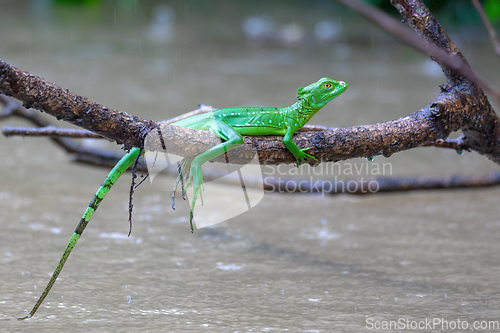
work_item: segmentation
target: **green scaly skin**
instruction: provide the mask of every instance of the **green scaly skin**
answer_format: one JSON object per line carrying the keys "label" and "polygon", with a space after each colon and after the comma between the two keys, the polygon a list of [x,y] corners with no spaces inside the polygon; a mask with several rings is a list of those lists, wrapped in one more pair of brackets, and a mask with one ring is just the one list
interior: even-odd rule
{"label": "green scaly skin", "polygon": [[[219,109],[212,112],[196,115],[176,122],[171,125],[201,130],[207,130],[224,140],[221,144],[215,146],[193,158],[185,158],[179,168],[179,176],[176,181],[175,187],[182,178],[187,175],[188,181],[182,191],[184,196],[185,190],[192,183],[194,191],[190,208],[190,221],[191,231],[193,231],[193,215],[195,204],[199,195],[202,201],[201,192],[203,184],[203,178],[201,166],[206,162],[232,149],[242,145],[243,141],[242,135],[258,136],[263,135],[283,135],[283,143],[286,147],[295,157],[298,165],[306,159],[317,159],[306,152],[309,148],[299,149],[291,139],[294,133],[306,124],[320,109],[347,89],[347,84],[342,81],[337,81],[327,78],[323,78],[318,81],[305,87],[298,89],[297,94],[298,101],[289,107],[235,107]],[[99,189],[83,215],[76,229],[70,239],[62,256],[45,289],[30,313],[22,319],[32,318],[48,294],[77,242],[100,203],[117,180],[136,160],[140,154],[144,154],[144,150],[137,148],[132,148],[113,168]],[[171,203],[174,208],[174,195]]]}
{"label": "green scaly skin", "polygon": [[[347,89],[347,84],[342,81],[337,81],[327,78],[323,78],[318,81],[305,87],[298,89],[297,94],[298,101],[289,107],[235,107],[219,109],[212,112],[196,115],[171,124],[177,126],[201,130],[207,130],[226,141],[189,160],[185,159],[182,163],[189,161],[187,167],[181,166],[180,171],[186,169],[188,180],[186,188],[192,183],[194,188],[190,211],[190,225],[193,232],[193,214],[198,195],[202,201],[201,190],[203,183],[203,179],[201,167],[204,163],[224,153],[229,150],[239,146],[243,143],[242,135],[283,135],[283,143],[286,147],[295,157],[297,161],[297,167],[305,158],[316,160],[316,158],[306,153],[309,148],[299,149],[291,139],[294,133],[305,125],[320,109]],[[176,206],[172,197],[172,207]],[[183,196],[186,190],[182,188]],[[183,176],[181,171],[179,177]]]}
{"label": "green scaly skin", "polygon": [[45,289],[35,305],[29,314],[21,319],[21,320],[33,317],[33,316],[40,306],[48,294],[77,242],[99,205],[111,188],[120,177],[135,161],[138,157],[139,154],[143,154],[144,150],[137,148],[132,148],[114,167],[108,175],[96,193],[83,215],[70,239],[58,264]]}

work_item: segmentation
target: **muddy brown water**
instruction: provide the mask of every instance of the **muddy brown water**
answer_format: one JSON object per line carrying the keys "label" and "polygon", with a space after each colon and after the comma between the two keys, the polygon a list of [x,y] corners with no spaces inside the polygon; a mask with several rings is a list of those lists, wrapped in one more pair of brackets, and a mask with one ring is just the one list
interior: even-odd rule
{"label": "muddy brown water", "polygon": [[[435,329],[485,327],[500,322],[500,220],[498,212],[499,188],[429,191],[361,196],[266,193],[258,206],[225,222],[190,233],[185,210],[170,210],[170,192],[144,182],[134,197],[134,223],[131,238],[128,234],[127,209],[130,174],[117,183],[93,218],[46,301],[33,319],[21,322],[14,320],[29,311],[42,291],[84,209],[109,170],[78,165],[46,139],[1,137],[0,238],[0,331],[71,331],[100,332],[123,331],[311,332],[418,329],[432,321]],[[330,45],[286,45],[280,42],[258,45],[248,42],[242,27],[247,18],[277,11],[258,4],[239,8],[235,19],[226,18],[222,4],[207,11],[220,25],[205,28],[194,2],[106,7],[99,9],[36,7],[25,8],[7,0],[0,15],[0,58],[102,104],[159,121],[195,109],[200,102],[218,107],[236,105],[288,105],[294,102],[296,89],[326,76],[349,82],[349,89],[315,116],[310,123],[341,127],[390,120],[414,112],[434,99],[445,80],[438,68],[424,57],[394,44],[368,26],[361,30],[370,35],[367,43],[356,43],[343,36]],[[326,167],[310,177],[349,179],[369,176],[377,168],[385,176],[476,174],[497,170],[498,166],[479,155],[423,147],[384,158],[343,162],[335,169]],[[491,56],[489,46],[460,35],[457,40],[474,67],[499,84],[498,60]],[[314,25],[308,16],[301,22],[298,8],[295,21],[276,16],[273,29],[292,23],[312,34]],[[231,202],[214,199],[206,213],[231,209]],[[322,16],[335,22],[344,17],[328,6]],[[344,18],[341,33],[347,35],[355,28]],[[115,148],[112,144],[87,140],[85,144]],[[274,176],[289,176],[287,169],[274,169]],[[20,120],[7,120],[4,124],[27,125]],[[305,167],[300,175],[308,179],[311,174]]]}

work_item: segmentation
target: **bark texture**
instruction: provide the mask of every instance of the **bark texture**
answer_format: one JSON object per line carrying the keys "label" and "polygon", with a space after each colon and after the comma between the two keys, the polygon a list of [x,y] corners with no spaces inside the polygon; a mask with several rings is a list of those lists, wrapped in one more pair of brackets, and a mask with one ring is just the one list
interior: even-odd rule
{"label": "bark texture", "polygon": [[[353,127],[297,132],[293,139],[300,148],[310,147],[308,153],[318,158],[319,162],[307,161],[313,165],[322,161],[336,161],[359,157],[381,155],[388,157],[397,152],[439,142],[439,146],[446,147],[446,139],[452,132],[463,130],[463,135],[460,139],[460,147],[465,150],[476,151],[500,165],[500,121],[464,57],[421,0],[391,0],[393,4],[416,33],[418,42],[411,38],[400,37],[410,43],[416,43],[419,49],[429,51],[430,56],[440,65],[447,78],[447,83],[441,86],[441,93],[436,99],[420,110],[407,116],[389,122]],[[193,155],[221,141],[207,132],[171,126],[166,122],[159,123],[108,108],[12,66],[0,60],[0,93],[16,98],[25,106],[34,108],[113,140],[128,147],[144,147],[146,141],[148,149],[161,150],[167,142],[169,152],[184,156]],[[282,137],[276,136],[252,137],[244,137],[245,145],[233,152],[231,161],[244,163],[253,157],[254,150],[258,151],[259,161],[264,164],[295,163],[295,159],[282,143]],[[408,35],[409,29],[401,30],[403,25],[387,15],[359,1],[337,0],[375,21],[398,37]],[[226,160],[223,155],[219,160]],[[153,137],[157,139],[147,141]]]}

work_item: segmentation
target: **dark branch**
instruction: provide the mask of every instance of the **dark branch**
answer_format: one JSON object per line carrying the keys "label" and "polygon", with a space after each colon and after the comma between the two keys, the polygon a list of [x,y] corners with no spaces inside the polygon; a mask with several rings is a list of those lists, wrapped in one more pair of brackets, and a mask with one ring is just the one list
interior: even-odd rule
{"label": "dark branch", "polygon": [[[448,80],[448,84],[442,87],[442,92],[438,99],[422,110],[429,110],[443,121],[444,130],[450,133],[457,130],[463,130],[467,147],[484,155],[496,163],[500,163],[500,132],[499,119],[493,110],[481,87],[485,88],[497,98],[500,99],[500,92],[473,73],[463,56],[421,0],[391,0],[392,4],[398,9],[404,20],[413,28],[414,34],[400,23],[385,13],[365,3],[355,0],[335,0],[353,9],[381,27],[393,36],[427,54],[440,65]],[[435,130],[441,125],[434,122],[435,127],[430,124],[429,130]],[[446,139],[446,135],[424,143],[429,144],[438,139]],[[455,119],[448,123],[446,119]],[[462,120],[456,118],[463,116]],[[450,103],[444,102],[454,100]]]}
{"label": "dark branch", "polygon": [[100,135],[86,130],[69,129],[63,128],[59,128],[54,126],[50,126],[38,128],[28,128],[22,127],[4,126],[2,129],[2,133],[6,136],[41,136],[60,137],[83,138],[95,138],[93,139],[104,138]]}
{"label": "dark branch", "polygon": [[63,120],[111,139],[128,147],[134,146],[138,147],[142,146],[144,138],[151,129],[156,128],[155,122],[137,117],[105,107],[86,98],[70,92],[56,85],[8,64],[0,59],[0,93],[13,97],[22,102],[26,108],[33,108],[47,113],[58,119]]}
{"label": "dark branch", "polygon": [[[36,126],[41,127],[45,127],[51,125],[45,118],[41,117],[39,113],[34,110],[30,110],[23,107],[20,103],[13,100],[4,95],[0,95],[0,103],[4,104],[3,112],[0,115],[0,119],[6,118],[12,116],[16,116],[21,117],[28,120]],[[56,137],[52,137],[51,140],[57,145],[63,147],[66,151],[70,153],[74,153],[78,151],[78,145],[72,140],[65,138]]]}
{"label": "dark branch", "polygon": [[470,150],[469,146],[468,146],[464,136],[455,139],[451,139],[437,140],[434,142],[430,142],[432,143],[425,144],[425,146],[431,146],[441,148],[453,149],[457,151],[457,152],[461,154],[465,151],[470,151]]}
{"label": "dark branch", "polygon": [[[500,91],[485,80],[473,72],[456,46],[449,38],[436,20],[421,1],[391,0],[391,3],[399,10],[405,21],[410,23],[417,35],[404,27],[401,23],[379,9],[361,1],[355,0],[334,0],[354,10],[383,29],[388,33],[403,42],[415,48],[421,52],[428,55],[441,66],[445,74],[450,80],[450,85],[456,85],[464,78],[458,77],[458,81],[450,79],[457,77],[458,74],[481,86],[499,101],[500,99]],[[413,11],[407,9],[412,7]]]}
{"label": "dark branch", "polygon": [[[300,148],[310,147],[309,152],[321,161],[336,161],[359,157],[368,157],[377,155],[390,156],[394,153],[444,140],[454,131],[464,130],[463,145],[486,156],[493,161],[500,164],[500,132],[499,119],[479,86],[467,78],[473,74],[462,55],[421,1],[415,0],[392,0],[394,4],[417,34],[401,28],[401,24],[358,1],[337,0],[354,8],[391,31],[400,32],[428,52],[442,67],[449,81],[437,99],[419,111],[400,119],[378,124],[335,129],[325,129],[296,133],[294,140]],[[0,92],[21,100],[26,106],[33,107],[123,144],[127,147],[143,147],[148,134],[162,133],[164,141],[169,143],[168,152],[184,156],[196,154],[220,141],[208,132],[170,126],[168,122],[158,123],[113,110],[63,89],[36,76],[31,75],[0,60]],[[283,145],[279,136],[245,137],[245,142],[259,153],[259,162],[266,164],[295,163],[294,157]],[[254,156],[251,149],[243,147],[235,151],[235,163],[247,161]],[[160,144],[144,147],[150,150],[160,149]]]}
{"label": "dark branch", "polygon": [[[367,194],[379,192],[392,192],[399,191],[460,188],[492,186],[500,184],[500,174],[495,172],[490,174],[469,176],[445,176],[441,177],[433,176],[401,177],[392,177],[357,180],[353,179],[340,181],[313,181],[301,179],[275,179],[271,177],[266,177],[263,182],[265,191],[291,192],[296,191],[303,193],[311,193],[320,192],[331,195],[343,193],[352,194]],[[113,167],[124,154],[111,151],[87,148],[83,145],[71,144],[72,147],[77,146],[76,152],[73,153],[74,161],[106,167]],[[18,116],[42,126],[47,126],[48,123],[36,113],[28,111],[18,103],[4,96],[0,96],[0,103],[6,104],[0,114],[0,118],[11,116]],[[455,139],[438,140],[424,145],[452,149],[461,152],[469,149],[463,136]],[[226,174],[220,174],[216,170],[209,168],[204,173],[205,181],[219,179],[224,176],[224,180],[229,184],[240,185],[240,181],[237,177],[233,179]],[[6,126],[2,130],[5,135],[22,135],[55,133],[51,130],[45,131],[46,127],[35,129],[10,130],[10,127]],[[170,123],[197,114],[212,111],[211,107],[201,105],[199,109],[169,120],[165,123]],[[55,134],[77,136],[90,134],[95,137],[103,138],[93,132],[73,130],[69,132],[64,129],[58,129]],[[321,126],[307,125],[307,131],[335,131],[336,129],[328,128]],[[247,179],[247,186],[262,184],[262,179]],[[137,167],[147,172],[147,166],[143,164]],[[167,175],[171,169],[167,169],[162,172]],[[64,144],[59,145],[68,150]],[[171,174],[176,177],[176,172]]]}

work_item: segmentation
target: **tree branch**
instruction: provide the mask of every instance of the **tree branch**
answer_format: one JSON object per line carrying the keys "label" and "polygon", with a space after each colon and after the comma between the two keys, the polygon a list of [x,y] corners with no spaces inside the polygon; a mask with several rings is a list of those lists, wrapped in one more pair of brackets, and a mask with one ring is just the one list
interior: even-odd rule
{"label": "tree branch", "polygon": [[[34,110],[30,110],[22,107],[20,103],[13,100],[4,95],[0,95],[0,103],[4,104],[3,112],[0,115],[0,119],[4,119],[11,116],[18,116],[28,120],[35,125],[39,127],[43,127],[50,126],[50,123],[46,119],[42,117]],[[72,153],[78,151],[78,145],[72,140],[66,138],[56,137],[52,137],[51,140],[56,144],[64,148],[67,152]]]}
{"label": "tree branch", "polygon": [[60,137],[83,138],[89,138],[100,139],[104,138],[100,135],[86,130],[68,129],[64,128],[60,128],[53,126],[49,126],[38,128],[15,127],[13,126],[4,126],[2,129],[2,133],[6,136],[37,136]]}
{"label": "tree branch", "polygon": [[[464,80],[460,76],[464,77],[481,86],[487,91],[496,99],[500,101],[500,91],[477,74],[473,72],[456,46],[446,34],[437,21],[428,10],[426,6],[419,0],[411,1],[397,1],[391,0],[391,2],[400,12],[403,17],[404,23],[408,21],[418,35],[403,27],[401,23],[377,8],[359,0],[334,0],[352,9],[371,21],[391,35],[403,42],[428,55],[441,66],[445,74],[450,80],[450,85],[456,85],[459,83],[452,78],[458,78],[458,81]],[[408,11],[404,8],[413,8],[414,17],[410,16]]]}
{"label": "tree branch", "polygon": [[0,93],[13,97],[22,102],[26,108],[33,108],[47,113],[57,118],[102,135],[128,147],[136,146],[141,147],[144,138],[150,130],[157,126],[153,121],[137,117],[105,107],[86,98],[70,92],[56,85],[8,64],[0,59]]}
{"label": "tree branch", "polygon": [[[417,0],[392,0],[405,19],[417,33],[410,38],[431,47],[424,47],[441,66],[448,79],[448,84],[444,86],[438,98],[427,106],[409,116],[383,123],[345,128],[319,130],[296,133],[294,140],[300,148],[311,148],[308,152],[322,161],[336,161],[359,157],[382,155],[388,157],[397,152],[429,144],[446,138],[453,132],[461,129],[464,133],[462,146],[484,155],[500,165],[500,132],[499,119],[479,86],[456,70],[457,63],[460,70],[470,74],[470,69],[462,55],[421,1]],[[0,59],[0,92],[18,99],[26,106],[35,108],[128,146],[143,147],[148,134],[162,133],[164,142],[169,143],[168,152],[184,156],[195,154],[221,142],[208,132],[171,126],[166,122],[158,123],[113,110],[63,89],[38,77],[11,66]],[[260,162],[266,164],[295,163],[294,157],[283,145],[279,136],[252,137],[247,135],[243,140],[259,153]],[[406,31],[403,35],[408,36],[409,30],[401,30],[399,22],[397,30],[392,19],[385,17],[380,21],[380,13],[373,15],[373,9],[358,1],[346,0],[336,0],[352,7],[364,8],[363,13],[392,31]],[[253,157],[253,150],[244,147],[234,150],[233,163],[244,162]],[[153,142],[154,146],[144,147],[150,150],[160,150],[160,142]],[[437,47],[441,53],[434,54]]]}
{"label": "tree branch", "polygon": [[[397,8],[403,17],[403,21],[408,22],[416,34],[406,29],[403,29],[403,25],[385,13],[363,2],[355,0],[335,0],[356,11],[384,29],[393,36],[427,54],[440,65],[448,80],[448,84],[442,87],[442,91],[438,99],[422,110],[429,110],[439,118],[443,120],[442,124],[434,123],[438,128],[447,125],[445,119],[455,119],[447,123],[449,127],[443,128],[449,133],[461,129],[464,133],[464,143],[469,149],[479,152],[498,164],[500,149],[500,132],[499,119],[480,86],[486,89],[500,100],[500,92],[475,74],[470,68],[463,56],[421,0],[391,0],[392,4]],[[443,100],[456,100],[451,103],[443,103]],[[446,135],[435,139],[446,139]],[[435,130],[431,123],[430,130]],[[428,145],[432,140],[423,144]]]}
{"label": "tree branch", "polygon": [[[349,194],[368,194],[382,192],[388,192],[418,190],[463,188],[493,186],[500,184],[500,173],[494,172],[489,174],[479,175],[428,176],[404,177],[380,177],[372,179],[350,179],[339,181],[335,180],[315,181],[304,179],[289,179],[268,177],[264,178],[264,190],[269,191],[311,193],[319,192],[331,195],[344,193]],[[1,130],[4,135],[39,135],[43,136],[50,135],[54,142],[73,155],[73,160],[82,163],[108,167],[113,167],[123,154],[112,151],[92,148],[88,148],[69,139],[59,137],[59,135],[69,135],[73,137],[79,137],[104,138],[92,132],[71,129],[71,130],[56,128],[32,110],[27,110],[18,103],[0,94],[0,103],[5,105],[0,115],[0,119],[12,116],[17,116],[28,120],[41,127],[40,129],[26,128],[17,128],[6,126]],[[459,152],[469,149],[462,136],[456,139],[437,140],[424,145],[453,149]],[[213,180],[225,176],[224,180],[231,184],[240,185],[240,179],[228,177],[213,170],[209,169],[204,172],[205,181]],[[164,122],[168,124],[193,115],[214,110],[208,106],[201,105],[199,109],[174,118]],[[315,132],[320,131],[333,132],[337,129],[327,128],[323,126],[306,125],[305,131]],[[262,184],[262,179],[247,179],[247,186]],[[147,172],[147,165],[143,161],[137,168]],[[170,169],[163,171],[168,173]]]}
{"label": "tree branch", "polygon": [[[468,117],[463,119],[460,129],[464,132],[464,141],[470,149],[486,156],[499,165],[500,135],[500,122],[480,85],[485,86],[481,82],[479,86],[476,80],[472,80],[458,72],[446,62],[438,62],[448,79],[448,85],[442,87],[443,91],[455,93],[462,102],[464,108],[470,108],[471,112]],[[463,56],[421,0],[391,0],[392,4],[396,7],[420,38],[439,47],[445,51],[452,57],[462,62],[464,67],[470,68]]]}

